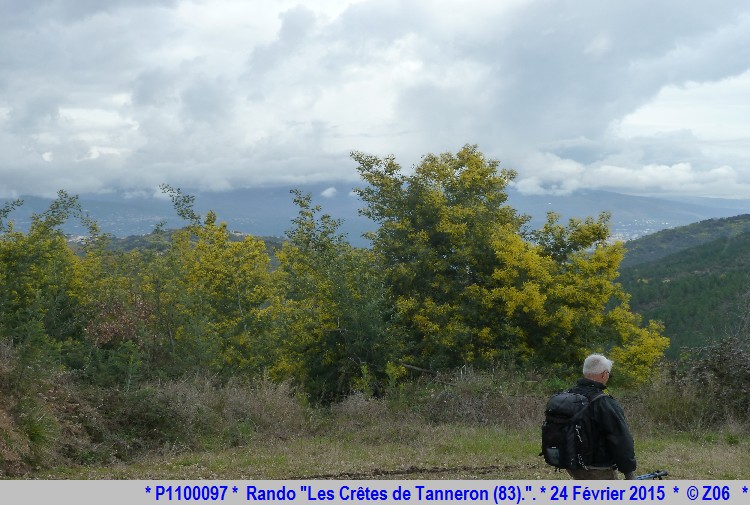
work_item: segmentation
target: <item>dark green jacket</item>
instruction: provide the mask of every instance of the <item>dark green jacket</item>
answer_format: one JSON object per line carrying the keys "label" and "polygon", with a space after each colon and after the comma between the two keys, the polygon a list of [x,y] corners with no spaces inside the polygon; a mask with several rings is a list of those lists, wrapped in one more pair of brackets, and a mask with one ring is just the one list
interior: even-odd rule
{"label": "dark green jacket", "polygon": [[[627,473],[635,471],[637,465],[634,448],[634,442],[624,415],[624,411],[618,401],[609,395],[595,401],[589,406],[592,429],[594,452],[592,467],[609,467],[616,465],[617,469],[623,473]],[[569,391],[584,395],[590,399],[600,394],[606,386],[598,382],[583,377],[577,381],[576,386]]]}

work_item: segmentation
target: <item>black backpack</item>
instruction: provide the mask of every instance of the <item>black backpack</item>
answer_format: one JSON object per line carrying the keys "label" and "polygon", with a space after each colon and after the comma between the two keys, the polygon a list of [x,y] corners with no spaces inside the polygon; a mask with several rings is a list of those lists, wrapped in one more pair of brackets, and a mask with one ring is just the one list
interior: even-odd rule
{"label": "black backpack", "polygon": [[585,468],[592,463],[593,451],[591,425],[588,407],[595,401],[607,395],[599,391],[589,397],[567,391],[553,395],[549,400],[545,410],[545,420],[542,426],[542,455],[548,464],[561,469],[572,469]]}

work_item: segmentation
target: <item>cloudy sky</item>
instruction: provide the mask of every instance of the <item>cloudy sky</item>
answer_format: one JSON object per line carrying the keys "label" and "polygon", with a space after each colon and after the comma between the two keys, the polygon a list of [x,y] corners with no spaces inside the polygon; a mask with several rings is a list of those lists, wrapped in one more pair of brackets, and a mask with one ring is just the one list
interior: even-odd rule
{"label": "cloudy sky", "polygon": [[358,177],[349,153],[352,149],[383,156],[392,154],[408,169],[425,153],[455,151],[468,142],[520,174],[515,185],[525,193],[564,193],[585,187],[635,193],[747,198],[750,194],[750,5],[745,1],[686,2],[682,0],[348,0],[0,0],[0,197],[51,194],[62,188],[74,193],[152,191],[161,183],[207,190],[334,181],[356,183]]}

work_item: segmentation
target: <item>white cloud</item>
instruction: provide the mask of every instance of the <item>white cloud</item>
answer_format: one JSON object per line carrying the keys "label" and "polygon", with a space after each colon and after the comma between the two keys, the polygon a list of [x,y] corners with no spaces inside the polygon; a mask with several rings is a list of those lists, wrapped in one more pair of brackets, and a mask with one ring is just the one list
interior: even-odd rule
{"label": "white cloud", "polygon": [[516,188],[524,194],[542,194],[549,193],[561,195],[569,194],[583,186],[580,179],[585,172],[585,166],[570,159],[564,159],[550,153],[535,153],[524,158],[521,162],[525,173],[534,175],[521,176],[515,183]]}
{"label": "white cloud", "polygon": [[348,152],[358,149],[380,155],[394,154],[407,170],[427,152],[455,151],[466,143],[477,143],[484,152],[519,172],[517,187],[524,191],[565,193],[585,188],[742,196],[750,179],[750,109],[750,7],[738,0],[715,4],[636,0],[624,3],[589,0],[531,0],[462,2],[458,0],[318,0],[302,3],[295,0],[195,0],[31,3],[15,0],[6,2],[0,32],[0,174],[4,192],[51,193],[62,187],[70,191],[150,191],[161,183],[218,190],[238,186],[348,181],[358,178]]}
{"label": "white cloud", "polygon": [[620,189],[627,188],[632,191],[648,194],[663,194],[667,195],[682,194],[695,194],[710,197],[732,197],[738,194],[746,194],[750,188],[750,180],[741,178],[739,174],[730,166],[720,166],[706,170],[698,170],[689,163],[678,163],[673,165],[647,165],[639,167],[628,167],[605,165],[586,171],[586,187],[606,189]]}
{"label": "white cloud", "polygon": [[328,187],[328,188],[321,192],[321,196],[325,197],[326,198],[333,198],[337,193],[337,189],[334,187]]}
{"label": "white cloud", "polygon": [[623,118],[615,125],[618,134],[626,138],[648,135],[652,136],[687,129],[704,140],[720,142],[737,139],[750,139],[750,124],[747,120],[750,115],[750,70],[740,75],[712,82],[687,82],[680,86],[670,85],[663,88],[654,99]]}

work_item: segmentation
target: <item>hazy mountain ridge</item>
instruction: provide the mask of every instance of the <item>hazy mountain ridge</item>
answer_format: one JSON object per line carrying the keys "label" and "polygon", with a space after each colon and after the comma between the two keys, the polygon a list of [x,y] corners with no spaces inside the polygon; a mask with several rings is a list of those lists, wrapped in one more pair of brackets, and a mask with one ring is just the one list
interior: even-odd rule
{"label": "hazy mountain ridge", "polygon": [[625,268],[658,260],[681,251],[705,244],[721,238],[733,237],[750,231],[750,213],[724,218],[714,218],[660,231],[637,238],[626,243],[627,252],[621,266]]}
{"label": "hazy mountain ridge", "polygon": [[[529,228],[538,228],[545,222],[547,212],[557,212],[563,220],[599,215],[603,211],[611,212],[612,237],[621,240],[630,240],[665,229],[681,226],[712,218],[730,217],[750,211],[750,200],[690,199],[679,201],[598,191],[581,191],[568,195],[524,195],[510,188],[507,204],[531,217]],[[280,237],[291,227],[291,220],[298,214],[289,187],[275,187],[231,190],[226,192],[185,192],[195,195],[195,210],[203,215],[209,210],[215,211],[220,221],[226,221],[230,230],[259,236]],[[100,225],[102,230],[117,237],[148,234],[163,220],[167,228],[179,228],[185,224],[176,214],[169,199],[163,196],[149,196],[129,197],[121,194],[95,195],[79,195],[82,206]],[[358,211],[364,205],[352,192],[353,185],[337,183],[298,186],[300,190],[312,194],[314,204],[320,205],[323,212],[343,221],[341,229],[354,245],[368,245],[360,235],[375,228],[375,224],[359,215]],[[24,229],[30,221],[31,214],[44,211],[52,200],[38,197],[22,197],[25,204],[10,215],[17,228]],[[71,222],[65,225],[65,232],[74,235],[84,233],[84,228],[77,223]]]}

